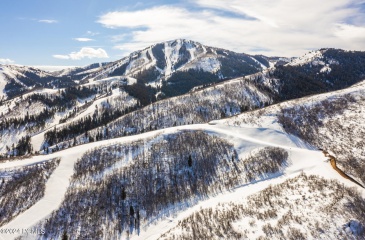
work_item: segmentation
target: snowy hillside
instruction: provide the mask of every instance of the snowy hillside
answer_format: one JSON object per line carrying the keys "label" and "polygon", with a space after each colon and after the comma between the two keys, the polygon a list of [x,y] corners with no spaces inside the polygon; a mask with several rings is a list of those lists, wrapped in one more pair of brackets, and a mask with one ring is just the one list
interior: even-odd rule
{"label": "snowy hillside", "polygon": [[174,221],[174,227],[160,235],[159,239],[201,239],[210,238],[214,239],[219,236],[225,239],[337,239],[345,238],[354,239],[363,239],[364,233],[364,217],[363,210],[365,202],[360,193],[354,188],[345,187],[337,181],[303,173],[295,177],[274,185],[270,185],[262,190],[257,190],[263,186],[256,186],[249,189],[240,189],[223,197],[200,204],[200,208],[194,207],[195,211],[190,211],[190,215]]}
{"label": "snowy hillside", "polygon": [[285,102],[259,110],[242,114],[223,121],[227,124],[237,126],[253,125],[259,127],[274,127],[280,131],[284,131],[297,136],[316,147],[329,151],[336,157],[338,162],[344,170],[364,184],[365,182],[364,174],[365,158],[364,146],[365,127],[364,123],[365,115],[365,80],[355,85],[346,89]]}
{"label": "snowy hillside", "polygon": [[[271,95],[260,89],[252,82],[239,78],[219,84],[194,92],[177,97],[162,100],[126,114],[105,124],[101,125],[92,124],[97,115],[93,112],[93,117],[89,119],[78,118],[71,122],[58,126],[44,134],[44,139],[38,139],[42,136],[35,136],[38,142],[45,142],[51,146],[52,151],[59,148],[65,148],[94,140],[98,140],[111,138],[140,133],[147,131],[181,125],[197,123],[205,123],[215,119],[225,118],[248,110],[263,107],[272,103]],[[111,106],[111,111],[124,110]],[[97,113],[98,109],[92,108],[92,111]],[[35,150],[40,150],[38,144]]]}
{"label": "snowy hillside", "polygon": [[[109,238],[123,239],[129,236],[133,239],[156,239],[162,235],[166,237],[172,235],[182,236],[183,232],[174,230],[174,226],[187,227],[191,220],[181,221],[202,207],[218,209],[227,208],[227,214],[231,214],[231,209],[239,209],[239,215],[231,220],[243,219],[236,223],[232,223],[235,231],[255,236],[265,233],[269,222],[275,227],[274,219],[279,224],[281,218],[291,221],[301,221],[303,227],[290,225],[285,235],[297,230],[304,236],[332,236],[334,230],[324,221],[320,221],[318,228],[310,228],[310,223],[323,219],[331,219],[331,211],[315,211],[314,202],[325,201],[329,207],[339,200],[348,207],[349,211],[337,211],[335,230],[349,223],[350,231],[353,227],[349,219],[360,222],[360,228],[363,221],[363,212],[359,211],[364,203],[361,194],[356,196],[356,191],[363,191],[351,182],[341,177],[331,166],[322,152],[306,147],[299,139],[279,131],[267,128],[237,127],[222,125],[199,124],[165,129],[139,135],[92,143],[72,148],[49,155],[0,164],[0,169],[23,166],[53,158],[60,158],[60,163],[46,184],[45,196],[38,202],[2,228],[27,228],[48,229],[45,238],[60,237],[64,232],[69,236],[91,236],[95,239]],[[256,193],[270,196],[269,201],[276,208],[265,213],[268,202],[254,201],[264,205],[244,219],[247,204],[254,198],[266,199],[257,195],[249,196]],[[316,215],[303,216],[294,211],[288,218],[284,217],[290,205],[295,203],[311,207],[307,211],[314,211]],[[302,172],[321,176],[328,180],[323,180],[312,177],[297,176]],[[336,180],[330,186],[339,186],[326,191],[322,190],[332,178]],[[258,215],[249,232],[244,232],[248,227],[245,222],[252,222],[252,216]],[[221,221],[220,216],[214,213],[209,224]],[[23,239],[39,239],[44,235],[27,235]],[[225,236],[230,236],[231,231],[217,229]],[[342,234],[355,235],[344,228]],[[239,206],[225,205],[233,200]],[[173,184],[185,181],[186,187]],[[205,223],[194,219],[193,225]],[[270,187],[269,184],[279,184],[284,182],[284,185]],[[9,239],[10,235],[2,234],[3,239]],[[300,188],[308,189],[297,195]],[[327,235],[320,229],[326,229],[330,232]],[[354,186],[357,190],[347,189]],[[96,224],[90,226],[90,220]],[[293,184],[298,187],[289,188]],[[339,192],[335,188],[345,190]],[[276,189],[283,189],[279,193]]]}
{"label": "snowy hillside", "polygon": [[75,85],[73,81],[66,77],[57,77],[53,76],[50,72],[45,71],[32,67],[17,65],[0,65],[0,100],[15,97],[35,89],[45,88],[43,87],[52,88],[56,87],[60,88],[71,85]]}
{"label": "snowy hillside", "polygon": [[58,71],[52,72],[51,74],[55,76],[60,77],[65,76],[73,78],[75,80],[79,80],[91,73],[101,70],[103,66],[107,65],[109,63],[96,63],[82,67],[78,67],[68,68]]}
{"label": "snowy hillside", "polygon": [[[15,66],[11,65],[0,65],[0,98],[5,99],[7,98],[8,94],[12,95],[11,94],[15,87],[21,88],[25,90],[26,90],[32,87],[31,86],[27,86],[23,81],[19,80],[19,78],[23,78],[27,76],[22,72],[30,69],[25,69],[26,67]],[[39,73],[43,75],[44,72]]]}
{"label": "snowy hillside", "polygon": [[[132,136],[85,144],[44,156],[40,156],[0,164],[0,169],[20,167],[50,159],[60,158],[60,162],[46,183],[45,194],[39,201],[1,228],[24,228],[49,229],[45,238],[60,237],[64,233],[70,236],[91,236],[95,239],[110,238],[152,239],[163,238],[191,238],[192,234],[211,234],[211,231],[206,232],[199,224],[212,227],[223,236],[230,238],[241,236],[254,237],[265,236],[294,238],[299,237],[310,237],[331,238],[337,234],[353,238],[363,236],[364,216],[361,210],[364,206],[364,192],[358,186],[339,175],[331,166],[328,160],[321,151],[315,150],[298,138],[284,132],[276,115],[282,106],[289,107],[312,102],[307,98],[288,102],[236,116],[228,120],[215,121],[208,124],[197,124],[168,128]],[[352,88],[309,98],[319,102],[330,98],[336,99],[345,94],[362,95],[363,83]],[[183,181],[185,178],[188,185],[173,192],[175,181]],[[288,215],[289,209],[304,209],[308,209],[308,215],[302,215],[299,210]],[[44,235],[27,235],[24,239],[38,239]],[[229,219],[231,228],[220,223],[223,219]],[[324,209],[332,209],[335,203],[341,211],[329,211]],[[257,211],[250,210],[254,204],[259,206]],[[9,234],[2,234],[3,239],[11,239]],[[226,218],[220,214],[221,209],[225,209]],[[334,224],[322,219],[332,219],[336,219]],[[272,148],[282,149],[278,153],[272,152]],[[90,219],[97,224],[90,227]],[[204,222],[208,213],[210,221]],[[149,196],[150,202],[141,196]],[[308,176],[314,174],[324,178]],[[275,229],[282,227],[281,233]],[[138,189],[134,186],[146,186]],[[79,211],[85,208],[89,211]],[[72,223],[66,219],[73,219]],[[88,186],[87,191],[83,186]]]}
{"label": "snowy hillside", "polygon": [[[41,88],[3,102],[0,106],[0,140],[1,138],[0,149],[1,157],[5,158],[16,155],[21,155],[30,154],[38,151],[40,147],[34,148],[30,141],[32,136],[39,135],[43,136],[44,131],[57,125],[72,121],[75,119],[86,117],[91,115],[97,106],[97,116],[105,114],[107,110],[110,115],[116,114],[117,109],[125,111],[123,106],[132,107],[138,102],[124,92],[116,89],[114,92],[105,84],[101,83],[100,85],[71,87],[60,89],[53,89]],[[113,118],[120,117],[121,113]],[[108,119],[109,115],[104,117]]]}

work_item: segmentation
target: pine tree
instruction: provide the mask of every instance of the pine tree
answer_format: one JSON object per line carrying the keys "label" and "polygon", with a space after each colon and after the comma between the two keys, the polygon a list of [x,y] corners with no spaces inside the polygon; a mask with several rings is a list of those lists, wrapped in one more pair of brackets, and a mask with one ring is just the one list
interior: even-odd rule
{"label": "pine tree", "polygon": [[134,214],[134,210],[133,206],[130,206],[130,215],[133,216]]}
{"label": "pine tree", "polygon": [[68,240],[68,236],[66,231],[64,231],[62,236],[62,240]]}
{"label": "pine tree", "polygon": [[189,155],[188,162],[188,166],[191,167],[192,167],[192,159],[191,155]]}
{"label": "pine tree", "polygon": [[121,196],[122,200],[125,200],[126,198],[126,193],[125,188],[122,188],[122,191]]}

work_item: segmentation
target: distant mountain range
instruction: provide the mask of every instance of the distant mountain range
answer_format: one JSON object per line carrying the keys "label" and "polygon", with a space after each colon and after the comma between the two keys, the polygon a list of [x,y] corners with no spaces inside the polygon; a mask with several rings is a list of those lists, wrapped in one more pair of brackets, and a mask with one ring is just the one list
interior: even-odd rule
{"label": "distant mountain range", "polygon": [[245,75],[252,74],[273,66],[277,63],[286,63],[290,59],[275,57],[268,57],[260,55],[250,55],[242,53],[236,53],[228,50],[205,46],[197,42],[181,39],[156,44],[142,50],[134,52],[128,56],[116,61],[107,63],[97,63],[82,67],[72,68],[54,72],[47,72],[31,67],[11,65],[2,65],[0,83],[2,94],[11,97],[38,87],[60,88],[105,79],[110,77],[119,78],[131,78],[139,84],[152,87],[155,94],[161,91],[162,95],[172,96],[184,93],[196,86],[219,81]]}

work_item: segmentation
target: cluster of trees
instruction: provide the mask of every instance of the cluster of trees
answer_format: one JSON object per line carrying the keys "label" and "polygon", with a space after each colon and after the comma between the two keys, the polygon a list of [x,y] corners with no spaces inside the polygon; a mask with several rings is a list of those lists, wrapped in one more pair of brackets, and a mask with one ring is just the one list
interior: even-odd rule
{"label": "cluster of trees", "polygon": [[[75,165],[75,171],[69,188],[60,209],[54,212],[44,227],[48,230],[45,237],[50,237],[60,234],[61,229],[67,229],[68,234],[74,236],[79,230],[81,239],[87,236],[97,240],[103,237],[113,238],[127,232],[139,231],[141,221],[161,213],[167,205],[177,203],[198,195],[203,196],[209,193],[212,184],[216,182],[218,171],[217,166],[225,159],[230,159],[234,152],[233,146],[223,140],[199,131],[197,132],[184,132],[164,138],[151,145],[141,141],[126,145],[113,145],[90,151],[81,158]],[[102,231],[103,224],[109,231]],[[192,161],[189,165],[189,157]]]}
{"label": "cluster of trees", "polygon": [[[78,141],[78,143],[101,140],[109,137],[108,128],[104,130],[103,126],[112,121],[124,115],[133,111],[137,108],[137,101],[127,94],[122,92],[122,93],[115,97],[107,98],[106,102],[101,106],[95,106],[94,114],[79,119],[71,122],[63,127],[57,129],[55,128],[46,132],[45,135],[45,139],[49,146],[65,141],[74,140],[72,144],[73,146],[77,144],[75,140],[76,136],[83,135],[84,141]],[[87,132],[93,129],[98,129],[95,134],[90,134]],[[64,147],[58,146],[60,148]]]}
{"label": "cluster of trees", "polygon": [[56,106],[61,111],[65,109],[60,107],[70,108],[75,106],[78,99],[83,99],[90,98],[98,93],[102,93],[106,90],[104,86],[92,87],[82,87],[79,86],[75,87],[71,87],[59,90],[59,94],[55,95],[37,94],[32,94],[28,96],[25,100],[29,102],[36,101],[40,101],[46,105],[51,108]]}
{"label": "cluster of trees", "polygon": [[[338,98],[332,101],[326,100],[316,103],[312,105],[303,105],[295,106],[287,108],[282,108],[280,113],[278,116],[278,120],[285,130],[287,132],[291,134],[295,135],[304,140],[314,145],[317,145],[318,136],[320,135],[319,130],[320,127],[323,127],[327,117],[331,117],[343,113],[347,109],[349,105],[348,99],[353,102],[354,100],[351,95],[347,95],[342,98]],[[318,148],[323,148],[324,146],[319,145]]]}
{"label": "cluster of trees", "polygon": [[221,50],[217,50],[218,55],[219,54],[223,56],[219,57],[219,59],[221,63],[220,71],[219,71],[222,76],[226,78],[232,78],[256,73],[262,70],[262,68],[259,63],[252,59],[249,55],[243,54],[239,54],[231,52],[228,53],[230,54],[226,54]]}
{"label": "cluster of trees", "polygon": [[28,90],[24,87],[24,86],[12,79],[11,80],[7,82],[4,88],[4,90],[9,98],[11,98],[15,96],[23,93]]}
{"label": "cluster of trees", "polygon": [[142,106],[145,106],[154,102],[157,100],[156,97],[157,92],[162,91],[163,95],[159,96],[167,97],[171,97],[178,96],[184,94],[188,92],[193,88],[201,85],[215,83],[220,81],[219,77],[215,74],[201,70],[190,69],[186,71],[181,71],[173,73],[169,78],[168,81],[162,81],[162,87],[152,88],[151,86],[147,86],[146,83],[154,80],[160,75],[159,71],[153,68],[141,71],[134,76],[137,80],[136,84],[124,86],[124,90],[130,95],[134,97],[139,100]]}
{"label": "cluster of trees", "polygon": [[247,179],[248,183],[249,182],[256,180],[259,178],[266,178],[268,174],[276,173],[282,170],[288,158],[288,152],[283,149],[275,147],[267,147],[260,150],[256,153],[244,159],[242,162]]}
{"label": "cluster of trees", "polygon": [[48,161],[18,168],[1,170],[0,173],[0,226],[1,226],[8,222],[29,208],[44,196],[45,186],[46,183],[51,174],[58,165],[59,163],[59,159],[48,160]]}
{"label": "cluster of trees", "polygon": [[179,58],[174,67],[176,71],[179,67],[180,67],[187,63],[190,60],[191,56],[190,52],[187,49],[185,44],[183,44],[179,50]]}
{"label": "cluster of trees", "polygon": [[[271,186],[259,192],[248,197],[246,202],[234,202],[222,203],[212,207],[202,209],[193,213],[160,237],[161,240],[174,239],[216,239],[217,237],[227,239],[250,239],[254,238],[261,239],[315,239],[326,238],[331,239],[340,237],[349,238],[364,238],[365,231],[360,230],[355,234],[347,232],[342,224],[350,219],[357,219],[363,223],[365,219],[365,215],[362,209],[365,205],[365,201],[358,192],[351,188],[345,187],[337,181],[332,181],[317,177],[302,174],[297,177],[288,180],[281,184]],[[241,225],[237,227],[237,221],[246,223],[242,229]],[[303,209],[309,213],[303,214]],[[334,222],[333,219],[342,219]]]}
{"label": "cluster of trees", "polygon": [[156,44],[152,49],[152,52],[154,57],[156,60],[156,66],[160,69],[164,69],[166,65],[165,55],[164,50],[164,43],[158,43],[160,44]]}
{"label": "cluster of trees", "polygon": [[[278,115],[278,119],[285,131],[297,136],[316,147],[323,149],[329,150],[335,154],[338,161],[345,172],[350,174],[365,183],[365,177],[363,173],[365,170],[364,164],[365,160],[364,155],[365,144],[362,137],[365,133],[365,130],[362,124],[364,111],[363,105],[365,98],[361,92],[356,93],[346,94],[324,100],[314,104],[308,104],[284,108],[281,111]],[[359,149],[354,152],[353,149]]]}
{"label": "cluster of trees", "polygon": [[[213,136],[201,131],[182,131],[175,134],[163,135],[126,144],[115,144],[91,150],[82,156],[75,165],[70,187],[59,210],[53,213],[43,227],[48,230],[45,237],[49,238],[58,236],[65,228],[72,237],[78,234],[81,238],[88,236],[95,239],[119,237],[134,233],[138,234],[141,224],[145,221],[176,211],[172,206],[179,207],[181,203],[187,203],[193,198],[205,198],[208,194],[220,192],[246,182],[248,178],[248,173],[244,170],[248,162],[240,159],[232,144],[221,138]],[[282,164],[287,156],[286,152],[281,149],[267,147],[252,155],[252,158],[258,159],[263,162],[257,163],[263,169],[247,169],[247,171],[256,171],[257,178],[263,172],[277,171],[266,161]],[[165,209],[169,206],[169,210]]]}
{"label": "cluster of trees", "polygon": [[37,125],[44,126],[46,121],[54,116],[57,111],[65,111],[66,108],[74,107],[78,98],[86,98],[96,94],[96,89],[89,88],[85,87],[70,87],[60,91],[59,95],[33,94],[29,95],[27,98],[21,99],[21,104],[28,104],[29,106],[34,102],[38,101],[41,102],[47,106],[40,113],[36,114],[29,114],[28,111],[24,117],[3,117],[3,121],[0,122],[0,131],[12,127],[16,128],[20,128],[20,126],[31,125]]}
{"label": "cluster of trees", "polygon": [[[96,87],[71,87],[60,90],[55,94],[30,94],[26,97],[21,96],[18,103],[16,101],[16,106],[22,105],[22,108],[16,107],[13,109],[9,109],[9,113],[1,116],[0,129],[1,134],[4,135],[7,133],[14,134],[19,131],[26,131],[28,135],[32,135],[33,133],[44,129],[48,120],[52,119],[57,112],[64,112],[73,107],[73,111],[66,117],[69,117],[86,107],[90,106],[92,102],[86,103],[81,107],[75,107],[79,99],[89,98],[96,95],[97,93],[101,94],[109,90],[107,85],[103,84]],[[31,152],[31,144],[28,136],[21,139],[18,137],[18,144],[15,140],[13,145],[7,147],[7,154],[1,157],[15,156],[19,156],[27,154]],[[92,127],[96,127],[105,124],[111,120],[121,116],[123,113],[103,110],[102,120],[98,121],[99,125],[91,125]],[[35,103],[39,103],[43,109],[39,112],[39,108],[32,106]],[[82,129],[82,131],[78,130],[78,133],[85,133],[88,129]],[[30,114],[35,110],[37,113]],[[89,123],[88,118],[85,123]],[[20,111],[26,112],[26,114],[22,113]],[[113,117],[109,115],[114,114]]]}
{"label": "cluster of trees", "polygon": [[128,66],[129,62],[127,62],[118,67],[115,67],[113,71],[108,75],[112,76],[121,76],[125,74],[126,69]]}
{"label": "cluster of trees", "polygon": [[201,70],[189,69],[190,70],[176,72],[172,74],[168,81],[163,81],[163,86],[162,84],[161,90],[166,97],[171,97],[180,95],[184,94],[188,92],[193,88],[201,85],[214,83],[220,81],[219,77],[215,74]]}
{"label": "cluster of trees", "polygon": [[135,83],[131,85],[127,85],[122,88],[131,96],[135,98],[140,102],[142,106],[145,106],[152,103],[156,101],[156,95],[155,97],[156,91],[156,89],[155,89],[150,86],[148,86],[141,81],[142,80],[137,80],[137,83]]}
{"label": "cluster of trees", "polygon": [[29,128],[31,124],[32,125],[44,125],[46,121],[54,116],[56,110],[52,109],[50,110],[46,107],[41,112],[37,114],[31,115],[27,112],[25,116],[23,117],[18,117],[4,118],[0,123],[0,131],[11,128],[17,129],[21,127],[22,126],[28,125]]}
{"label": "cluster of trees", "polygon": [[27,136],[21,138],[18,142],[16,146],[12,152],[13,154],[13,156],[21,156],[32,153],[33,149],[31,142],[30,136],[27,135]]}
{"label": "cluster of trees", "polygon": [[150,82],[154,81],[160,76],[160,72],[154,67],[153,67],[140,71],[134,75],[133,76],[137,81],[141,83],[146,84]]}

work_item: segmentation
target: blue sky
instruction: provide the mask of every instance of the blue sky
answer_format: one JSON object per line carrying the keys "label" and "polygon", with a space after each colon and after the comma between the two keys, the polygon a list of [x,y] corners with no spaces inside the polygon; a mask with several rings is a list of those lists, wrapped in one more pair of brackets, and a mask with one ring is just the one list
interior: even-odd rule
{"label": "blue sky", "polygon": [[353,0],[334,0],[328,1],[306,0],[197,0],[174,1],[166,0],[132,2],[134,1],[90,0],[65,0],[61,1],[47,0],[17,0],[11,1],[1,0],[0,29],[0,63],[39,66],[81,66],[96,62],[103,62],[117,60],[133,51],[144,48],[155,43],[180,38],[190,39],[209,45],[244,53],[284,56],[299,56],[310,50],[325,47],[333,47],[354,50],[365,50],[365,1]]}

